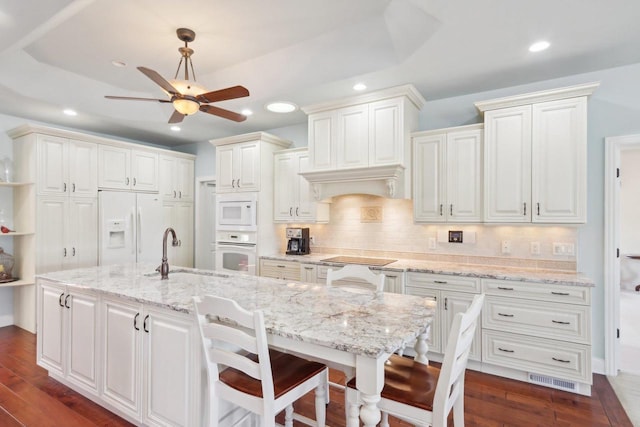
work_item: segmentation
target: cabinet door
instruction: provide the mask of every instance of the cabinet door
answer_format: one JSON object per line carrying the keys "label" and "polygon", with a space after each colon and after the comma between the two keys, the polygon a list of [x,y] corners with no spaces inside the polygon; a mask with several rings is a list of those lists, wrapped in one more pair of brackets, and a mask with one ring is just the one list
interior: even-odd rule
{"label": "cabinet door", "polygon": [[369,166],[400,163],[403,161],[404,135],[401,123],[404,113],[404,105],[402,99],[390,99],[376,102],[369,104]]}
{"label": "cabinet door", "polygon": [[383,271],[385,275],[385,280],[384,291],[387,292],[400,293],[400,294],[404,293],[403,286],[403,282],[402,273],[387,272]]}
{"label": "cabinet door", "polygon": [[296,174],[295,164],[296,158],[294,153],[279,153],[274,156],[274,221],[281,221],[288,222],[293,220],[295,207],[296,183],[300,177]]}
{"label": "cabinet door", "polygon": [[325,170],[335,168],[336,161],[335,156],[335,123],[333,111],[318,113],[309,115],[308,123],[309,127],[308,132],[308,142],[310,158],[311,170]]}
{"label": "cabinet door", "polygon": [[98,262],[98,204],[96,198],[71,198],[69,204],[69,211],[70,225],[67,233],[69,242],[68,253],[69,266],[73,268],[96,266]]}
{"label": "cabinet door", "polygon": [[38,135],[37,139],[38,165],[38,180],[37,178],[38,193],[42,195],[59,195],[68,194],[67,190],[69,186],[68,139],[45,135]]}
{"label": "cabinet door", "polygon": [[[317,266],[310,264],[300,264],[300,274],[301,278],[299,279],[303,282],[312,283],[317,283]],[[261,271],[262,274],[262,268]]]}
{"label": "cabinet door", "polygon": [[[448,339],[453,321],[456,314],[466,311],[470,305],[475,295],[473,294],[458,293],[441,291],[441,295],[440,304],[443,304],[441,317],[442,321],[441,334],[442,338],[441,349],[442,353],[446,352]],[[481,360],[481,328],[479,324],[475,331],[475,335],[470,352],[469,359],[479,361]]]}
{"label": "cabinet door", "polygon": [[576,98],[533,104],[532,155],[532,184],[533,222],[568,223],[586,223],[586,198],[587,130],[587,97]]}
{"label": "cabinet door", "polygon": [[194,369],[196,356],[198,352],[193,327],[193,319],[184,317],[173,316],[158,310],[149,310],[146,314],[148,318],[147,324],[144,355],[145,377],[146,381],[144,419],[145,423],[149,425],[191,426],[198,424],[193,416],[193,410],[191,406],[194,399],[192,392],[192,383],[200,373]]}
{"label": "cabinet door", "polygon": [[123,148],[104,145],[98,145],[98,185],[100,188],[121,189],[129,189],[131,184],[131,150]]}
{"label": "cabinet door", "polygon": [[69,140],[69,176],[70,194],[77,197],[97,197],[98,182],[98,149],[97,144],[81,141]]}
{"label": "cabinet door", "polygon": [[164,156],[159,156],[159,193],[164,200],[173,200],[177,199],[178,195],[176,184],[177,174],[177,159],[172,157]]}
{"label": "cabinet door", "polygon": [[58,286],[39,280],[37,287],[37,301],[38,305],[37,309],[38,321],[37,348],[37,359],[38,365],[46,369],[59,375],[64,375],[64,368],[63,364],[64,356],[64,325],[63,321],[65,288],[61,286]]}
{"label": "cabinet door", "polygon": [[444,349],[441,343],[442,338],[441,313],[442,311],[440,295],[440,291],[420,286],[413,286],[408,282],[406,288],[406,293],[410,295],[415,295],[427,298],[436,302],[437,306],[436,312],[432,320],[429,331],[429,337],[427,341],[430,352],[439,353],[443,353]]}
{"label": "cabinet door", "polygon": [[531,106],[528,105],[485,112],[484,167],[485,183],[484,218],[485,222],[530,222],[532,209],[531,202]]}
{"label": "cabinet door", "polygon": [[241,143],[237,148],[237,156],[238,160],[237,165],[238,169],[235,174],[236,176],[236,191],[259,191],[260,165],[260,149],[259,142]]}
{"label": "cabinet door", "polygon": [[37,233],[38,243],[36,251],[36,255],[38,268],[38,273],[43,273],[65,269],[67,262],[71,254],[69,250],[66,231],[68,222],[68,210],[69,198],[65,197],[57,198],[39,198],[37,204]]}
{"label": "cabinet door", "polygon": [[144,191],[158,191],[158,154],[144,151],[133,150],[131,156],[132,165],[131,166],[131,188],[135,190]]}
{"label": "cabinet door", "polygon": [[446,155],[447,159],[446,174],[446,193],[447,197],[446,215],[448,221],[465,222],[481,222],[482,216],[482,131],[478,130],[468,131],[452,132],[447,135],[447,144]]}
{"label": "cabinet door", "polygon": [[335,140],[336,162],[336,168],[339,169],[368,166],[369,160],[369,106],[365,104],[340,109],[335,112],[336,134]]}
{"label": "cabinet door", "polygon": [[101,394],[103,399],[128,415],[138,419],[141,413],[141,388],[142,376],[140,370],[140,360],[142,356],[142,339],[144,318],[141,304],[131,304],[109,298],[104,298],[101,307],[101,327],[104,333],[102,347],[102,377]]}
{"label": "cabinet door", "polygon": [[414,193],[413,200],[415,222],[446,222],[444,206],[444,198],[445,186],[444,177],[446,149],[446,134],[433,135],[416,137],[413,141],[413,177]]}
{"label": "cabinet door", "polygon": [[68,317],[68,335],[67,379],[96,394],[98,393],[97,371],[98,351],[98,300],[94,294],[73,290],[66,304],[71,308],[67,309]]}
{"label": "cabinet door", "polygon": [[234,164],[234,145],[225,145],[216,147],[216,190],[218,193],[231,192],[235,191],[235,183],[234,168],[236,167]]}
{"label": "cabinet door", "polygon": [[294,174],[291,180],[297,184],[294,187],[294,197],[297,201],[295,211],[296,218],[301,221],[328,221],[328,214],[323,217],[318,211],[318,204],[312,194],[309,182],[302,176],[297,173],[302,172],[309,171],[310,161],[308,151],[297,153],[294,160],[296,164],[294,168]]}
{"label": "cabinet door", "polygon": [[178,233],[178,238],[180,242],[177,248],[177,257],[175,263],[177,265],[185,267],[193,267],[194,242],[193,237],[194,232],[193,219],[193,204],[189,203],[178,203],[175,210],[176,220],[176,233]]}
{"label": "cabinet door", "polygon": [[187,159],[177,159],[177,170],[176,177],[177,181],[178,199],[185,201],[193,201],[194,195],[194,161]]}

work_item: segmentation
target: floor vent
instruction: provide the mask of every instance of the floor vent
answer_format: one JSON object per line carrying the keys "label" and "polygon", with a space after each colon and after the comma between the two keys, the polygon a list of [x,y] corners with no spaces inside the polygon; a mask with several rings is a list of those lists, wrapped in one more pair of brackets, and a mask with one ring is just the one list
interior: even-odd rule
{"label": "floor vent", "polygon": [[533,373],[529,373],[528,376],[529,382],[566,391],[575,392],[577,388],[577,383],[572,381],[564,380],[548,376]]}

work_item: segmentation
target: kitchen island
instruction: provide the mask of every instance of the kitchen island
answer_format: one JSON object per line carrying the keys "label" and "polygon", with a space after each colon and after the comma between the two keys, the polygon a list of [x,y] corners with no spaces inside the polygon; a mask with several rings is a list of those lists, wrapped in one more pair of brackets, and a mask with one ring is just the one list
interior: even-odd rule
{"label": "kitchen island", "polygon": [[[174,269],[167,280],[161,280],[152,264],[126,264],[63,271],[38,275],[38,364],[48,370],[50,375],[113,411],[138,424],[155,425],[201,425],[206,417],[204,370],[197,327],[192,314],[192,297],[210,294],[235,299],[244,309],[263,309],[270,345],[327,362],[331,366],[354,368],[361,373],[359,387],[370,403],[361,409],[363,418],[373,423],[380,416],[376,406],[383,379],[383,364],[390,354],[417,338],[419,356],[426,360],[426,331],[435,311],[435,303],[421,297],[385,293],[380,299],[368,292],[238,274],[227,274],[191,269]],[[227,417],[222,425],[231,424],[237,415],[231,411],[217,416]]]}

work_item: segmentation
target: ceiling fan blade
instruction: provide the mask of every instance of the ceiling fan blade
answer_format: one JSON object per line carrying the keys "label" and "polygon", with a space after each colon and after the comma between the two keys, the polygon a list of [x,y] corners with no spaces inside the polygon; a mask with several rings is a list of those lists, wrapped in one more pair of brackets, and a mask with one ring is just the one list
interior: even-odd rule
{"label": "ceiling fan blade", "polygon": [[106,96],[104,97],[108,99],[127,100],[150,101],[160,102],[161,103],[169,103],[172,101],[168,100],[160,99],[146,98],[132,97],[112,96]]}
{"label": "ceiling fan blade", "polygon": [[145,67],[140,66],[136,68],[140,71],[153,81],[160,86],[167,92],[172,95],[180,94],[180,92],[176,89],[165,79],[161,75],[155,71]]}
{"label": "ceiling fan blade", "polygon": [[217,107],[209,105],[200,105],[200,111],[204,112],[224,118],[234,121],[239,122],[246,120],[246,116],[241,114]]}
{"label": "ceiling fan blade", "polygon": [[181,113],[176,110],[175,109],[168,122],[169,123],[178,123],[182,122],[185,116],[185,115]]}
{"label": "ceiling fan blade", "polygon": [[245,87],[241,86],[234,86],[228,88],[209,92],[202,94],[198,95],[196,98],[199,102],[204,103],[208,103],[232,99],[244,97],[249,96],[249,91]]}

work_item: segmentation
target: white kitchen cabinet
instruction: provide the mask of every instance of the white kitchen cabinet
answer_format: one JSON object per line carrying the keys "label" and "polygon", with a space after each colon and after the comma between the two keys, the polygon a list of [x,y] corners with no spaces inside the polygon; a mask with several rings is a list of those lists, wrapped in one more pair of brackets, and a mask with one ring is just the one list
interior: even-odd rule
{"label": "white kitchen cabinet", "polygon": [[194,220],[193,203],[187,202],[175,202],[163,201],[163,228],[172,227],[176,233],[179,243],[177,247],[171,246],[171,235],[168,236],[167,251],[169,263],[171,265],[186,267],[192,267],[194,258],[194,241],[193,237],[194,231]]}
{"label": "white kitchen cabinet", "polygon": [[461,127],[413,133],[414,209],[414,221],[419,222],[481,222],[482,215],[482,124]]}
{"label": "white kitchen cabinet", "polygon": [[133,149],[123,147],[100,144],[98,148],[98,184],[99,188],[109,189],[132,190],[153,192],[158,191],[159,161],[157,152]]}
{"label": "white kitchen cabinet", "polygon": [[186,159],[178,157],[165,155],[159,156],[159,190],[164,200],[193,201],[194,191],[194,161],[191,159]]}
{"label": "white kitchen cabinet", "polygon": [[103,346],[104,352],[102,397],[105,401],[131,417],[148,425],[173,426],[189,426],[198,424],[196,414],[198,410],[197,397],[199,390],[199,353],[192,350],[198,345],[194,321],[190,316],[149,307],[117,298],[104,297],[102,302]]}
{"label": "white kitchen cabinet", "polygon": [[300,281],[310,283],[317,283],[317,266],[313,264],[309,264],[301,263],[300,266]]}
{"label": "white kitchen cabinet", "polygon": [[38,281],[38,306],[37,310],[38,320],[41,329],[37,335],[37,361],[38,365],[56,374],[90,394],[97,397],[98,391],[98,297],[92,292],[73,289],[44,281]]}
{"label": "white kitchen cabinet", "polygon": [[312,196],[308,181],[298,173],[308,170],[309,155],[306,147],[301,149],[285,150],[274,154],[274,221],[292,223],[329,222],[329,204],[315,201]]}
{"label": "white kitchen cabinet", "polygon": [[476,103],[477,107],[484,113],[485,125],[485,183],[485,222],[586,223],[587,97],[598,87],[595,83]]}
{"label": "white kitchen cabinet", "polygon": [[216,187],[216,191],[220,193],[254,191],[260,191],[260,147],[258,141],[254,141],[232,145],[219,146],[216,150],[216,172],[217,176]]}
{"label": "white kitchen cabinet", "polygon": [[97,180],[98,148],[97,144],[49,135],[37,135],[37,143],[38,163],[39,167],[37,184],[39,195],[71,195],[79,197],[97,197]]}
{"label": "white kitchen cabinet", "polygon": [[[479,278],[453,276],[414,272],[408,272],[406,275],[405,294],[421,296],[435,300],[437,304],[437,311],[430,328],[430,336],[428,342],[430,352],[441,354],[445,351],[449,334],[453,319],[457,313],[466,311],[476,293],[480,293],[481,286]],[[482,356],[481,345],[482,341],[481,328],[477,328],[469,356],[469,360],[480,361]]]}
{"label": "white kitchen cabinet", "polygon": [[301,281],[301,274],[300,263],[295,261],[284,261],[280,260],[260,259],[260,276],[288,280]]}
{"label": "white kitchen cabinet", "polygon": [[38,243],[36,254],[39,272],[46,272],[97,265],[98,253],[97,241],[98,235],[98,219],[97,198],[39,197],[37,203],[37,223]]}
{"label": "white kitchen cabinet", "polygon": [[336,155],[335,164],[335,168],[340,169],[345,169],[357,167],[367,167],[369,164],[369,104],[346,107],[336,110],[333,115],[333,119],[336,122],[335,127],[336,131],[334,144]]}

